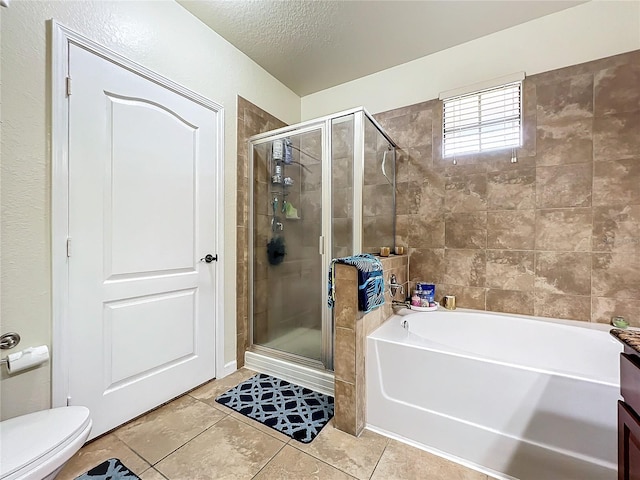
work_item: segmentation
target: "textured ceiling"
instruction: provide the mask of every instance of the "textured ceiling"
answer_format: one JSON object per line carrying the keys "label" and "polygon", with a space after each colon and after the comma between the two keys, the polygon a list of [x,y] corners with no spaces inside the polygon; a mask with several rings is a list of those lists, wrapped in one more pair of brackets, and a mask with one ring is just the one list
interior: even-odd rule
{"label": "textured ceiling", "polygon": [[303,96],[413,60],[432,53],[586,2],[582,1],[526,0],[476,1],[334,0],[177,0],[180,4],[299,95]]}

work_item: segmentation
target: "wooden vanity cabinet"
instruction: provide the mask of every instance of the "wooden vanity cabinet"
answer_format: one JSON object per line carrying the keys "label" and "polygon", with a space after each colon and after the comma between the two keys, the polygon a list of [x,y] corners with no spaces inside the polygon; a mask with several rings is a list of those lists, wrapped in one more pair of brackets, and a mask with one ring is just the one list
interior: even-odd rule
{"label": "wooden vanity cabinet", "polygon": [[640,480],[640,416],[637,412],[640,412],[640,356],[633,350],[625,345],[624,351],[620,358],[620,375],[622,400],[618,402],[618,480]]}

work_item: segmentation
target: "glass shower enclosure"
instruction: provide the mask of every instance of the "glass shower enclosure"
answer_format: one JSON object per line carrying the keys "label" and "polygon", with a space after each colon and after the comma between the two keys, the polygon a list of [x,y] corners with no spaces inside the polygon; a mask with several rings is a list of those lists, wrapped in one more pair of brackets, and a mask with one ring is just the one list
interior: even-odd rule
{"label": "glass shower enclosure", "polygon": [[395,199],[396,145],[363,107],[350,110],[250,137],[249,143],[250,164],[249,307],[249,325],[252,351],[274,358],[324,371],[333,369],[333,325],[332,312],[327,305],[327,283],[330,263],[333,258],[366,252],[376,254],[381,246],[395,247]]}

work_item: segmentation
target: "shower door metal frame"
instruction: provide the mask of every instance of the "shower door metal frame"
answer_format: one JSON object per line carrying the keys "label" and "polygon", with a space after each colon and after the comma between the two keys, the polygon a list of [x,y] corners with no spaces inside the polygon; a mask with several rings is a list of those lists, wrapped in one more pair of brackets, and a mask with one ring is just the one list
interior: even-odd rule
{"label": "shower door metal frame", "polygon": [[254,273],[253,269],[255,252],[253,235],[254,229],[254,153],[253,146],[271,142],[275,140],[320,130],[322,145],[321,163],[322,187],[322,196],[321,235],[318,240],[318,251],[321,256],[321,278],[318,286],[323,292],[326,287],[329,265],[328,257],[332,248],[331,229],[331,186],[330,182],[331,162],[330,152],[331,148],[330,127],[329,120],[321,119],[281,128],[276,130],[250,137],[248,144],[249,154],[249,213],[248,217],[249,225],[248,259],[249,301],[248,310],[250,350],[283,360],[292,362],[319,370],[333,370],[333,338],[332,317],[326,302],[321,303],[321,331],[322,337],[321,360],[319,361],[288,352],[275,349],[254,343],[254,314],[253,310],[254,288]]}
{"label": "shower door metal frame", "polygon": [[[322,346],[321,361],[315,360],[263,346],[254,343],[254,317],[253,313],[254,283],[253,265],[254,261],[254,191],[253,187],[254,171],[253,146],[284,138],[291,135],[306,133],[320,129],[322,137],[322,235],[319,240],[319,251],[322,257],[322,275],[319,287],[321,292],[326,292],[332,249],[332,154],[331,136],[332,132],[332,120],[352,115],[354,119],[353,186],[353,254],[362,253],[363,229],[363,210],[365,117],[369,119],[374,126],[395,150],[398,146],[364,107],[358,107],[252,136],[248,140],[249,160],[249,196],[248,203],[249,207],[248,224],[249,231],[248,254],[249,305],[248,310],[250,349],[252,351],[320,370],[333,370],[334,329],[333,312],[328,306],[326,302],[322,302]],[[395,217],[394,219],[394,238],[395,236]],[[394,161],[398,159],[394,153]]]}
{"label": "shower door metal frame", "polygon": [[364,236],[363,227],[364,223],[363,216],[364,169],[365,161],[364,157],[365,153],[364,141],[365,139],[365,130],[364,109],[353,114],[354,120],[353,171],[352,169],[353,183],[353,201],[353,227],[352,234],[353,250],[352,255],[354,255],[362,253],[363,236]]}

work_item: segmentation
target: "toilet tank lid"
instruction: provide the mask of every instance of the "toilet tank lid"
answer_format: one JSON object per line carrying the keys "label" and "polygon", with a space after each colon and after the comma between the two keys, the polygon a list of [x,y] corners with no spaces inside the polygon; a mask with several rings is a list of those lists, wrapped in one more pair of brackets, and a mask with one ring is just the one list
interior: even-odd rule
{"label": "toilet tank lid", "polygon": [[89,424],[89,411],[86,407],[78,406],[70,406],[40,411],[10,419],[0,422],[0,478],[4,478],[14,472],[25,467],[41,458],[73,438]]}

